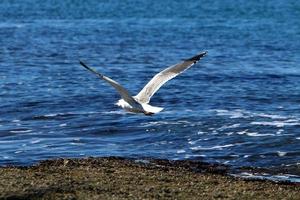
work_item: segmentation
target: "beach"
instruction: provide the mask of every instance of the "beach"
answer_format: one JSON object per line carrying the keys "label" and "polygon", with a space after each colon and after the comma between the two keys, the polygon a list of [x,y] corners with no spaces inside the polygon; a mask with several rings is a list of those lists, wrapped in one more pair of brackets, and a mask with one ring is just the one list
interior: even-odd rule
{"label": "beach", "polygon": [[115,157],[110,157],[106,158],[95,158],[65,159],[47,160],[35,165],[23,167],[9,166],[0,168],[0,199],[300,199],[300,188],[299,184],[283,182],[279,183],[263,180],[247,180],[228,176],[226,166],[190,161],[147,160],[134,160]]}

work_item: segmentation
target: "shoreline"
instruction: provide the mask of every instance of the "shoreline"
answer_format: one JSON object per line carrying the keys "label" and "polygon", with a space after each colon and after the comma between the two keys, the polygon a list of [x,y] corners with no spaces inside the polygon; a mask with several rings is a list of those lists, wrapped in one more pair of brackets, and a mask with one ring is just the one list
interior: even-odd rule
{"label": "shoreline", "polygon": [[191,161],[173,161],[156,159],[142,160],[135,160],[116,157],[102,157],[98,158],[80,158],[48,160],[42,161],[35,165],[23,167],[21,166],[14,166],[0,167],[0,199],[108,199],[185,199],[249,199],[299,199],[300,191],[300,184],[291,182],[274,182],[267,180],[246,179],[228,176],[228,166]]}

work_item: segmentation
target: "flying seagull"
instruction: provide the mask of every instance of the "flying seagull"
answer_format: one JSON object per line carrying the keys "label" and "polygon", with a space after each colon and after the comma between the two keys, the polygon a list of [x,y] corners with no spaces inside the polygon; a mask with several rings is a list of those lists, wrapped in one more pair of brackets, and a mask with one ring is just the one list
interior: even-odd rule
{"label": "flying seagull", "polygon": [[171,66],[165,69],[154,76],[136,96],[132,96],[129,91],[128,91],[122,86],[117,82],[108,77],[103,75],[100,73],[89,67],[80,60],[80,64],[88,70],[96,74],[100,78],[106,81],[117,90],[121,97],[121,99],[115,104],[129,112],[136,113],[142,113],[146,115],[150,115],[155,114],[163,110],[163,107],[156,107],[149,104],[151,98],[160,87],[165,83],[175,77],[189,68],[193,65],[197,63],[201,58],[205,56],[207,52],[202,52],[198,54],[177,64]]}

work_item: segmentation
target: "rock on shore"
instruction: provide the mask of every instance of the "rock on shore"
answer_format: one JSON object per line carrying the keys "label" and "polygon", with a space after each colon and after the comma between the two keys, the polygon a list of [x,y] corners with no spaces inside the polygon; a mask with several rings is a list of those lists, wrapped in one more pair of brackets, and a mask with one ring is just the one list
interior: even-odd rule
{"label": "rock on shore", "polygon": [[299,185],[295,185],[281,184],[268,181],[249,181],[226,176],[227,167],[187,161],[147,160],[131,160],[113,157],[112,158],[61,159],[44,161],[35,166],[25,167],[4,167],[0,168],[0,199],[300,199],[300,189]]}

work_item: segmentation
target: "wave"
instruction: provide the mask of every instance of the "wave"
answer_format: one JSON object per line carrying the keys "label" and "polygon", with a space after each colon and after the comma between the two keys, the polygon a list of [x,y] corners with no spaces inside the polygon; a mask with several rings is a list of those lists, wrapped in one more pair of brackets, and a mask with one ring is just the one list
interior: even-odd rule
{"label": "wave", "polygon": [[143,123],[141,123],[142,128],[143,127],[158,126],[167,125],[179,125],[183,124],[184,125],[191,124],[191,122],[183,120],[181,121],[155,121]]}
{"label": "wave", "polygon": [[11,130],[8,132],[13,133],[28,133],[33,131],[30,129],[14,129],[16,130]]}
{"label": "wave", "polygon": [[292,126],[296,126],[300,125],[300,122],[296,120],[287,120],[283,121],[263,121],[257,122],[255,121],[250,123],[250,124],[255,125],[271,126],[279,127]]}
{"label": "wave", "polygon": [[228,144],[226,145],[218,145],[211,147],[201,147],[203,146],[191,147],[190,149],[195,151],[202,150],[214,150],[212,149],[218,150],[222,150],[224,148],[232,147],[236,145],[237,144]]}
{"label": "wave", "polygon": [[276,175],[265,173],[259,173],[241,172],[243,173],[229,174],[235,177],[241,177],[241,178],[253,180],[253,179],[257,180],[269,180],[277,182],[281,181],[285,181],[297,183],[300,183],[300,176],[288,174],[284,174]]}
{"label": "wave", "polygon": [[57,113],[51,113],[42,115],[32,116],[34,117],[23,119],[26,120],[44,120],[51,119],[66,118],[79,115],[87,115],[96,114],[100,114],[103,112],[88,111],[90,112],[73,112]]}
{"label": "wave", "polygon": [[41,142],[43,140],[39,139],[34,140],[30,141],[31,144],[36,144]]}
{"label": "wave", "polygon": [[230,111],[231,110],[216,109],[218,110],[211,110],[217,112],[217,116],[229,116],[231,118],[249,118],[249,112],[244,111],[239,109]]}
{"label": "wave", "polygon": [[300,120],[293,116],[284,116],[276,114],[259,113],[255,112],[251,112],[246,110],[238,109],[233,110],[219,109],[214,109],[216,110],[211,110],[209,111],[216,112],[217,116],[228,116],[231,118],[251,118],[255,117],[273,119],[278,119],[294,120],[298,121]]}
{"label": "wave", "polygon": [[257,137],[268,136],[276,136],[276,134],[271,134],[273,133],[269,134],[267,133],[265,134],[261,134],[257,132],[249,132],[247,128],[246,130],[244,130],[236,132],[238,135],[245,135],[253,137]]}
{"label": "wave", "polygon": [[117,110],[115,111],[105,111],[100,113],[105,114],[116,114],[123,115],[127,114],[125,111],[121,110]]}

